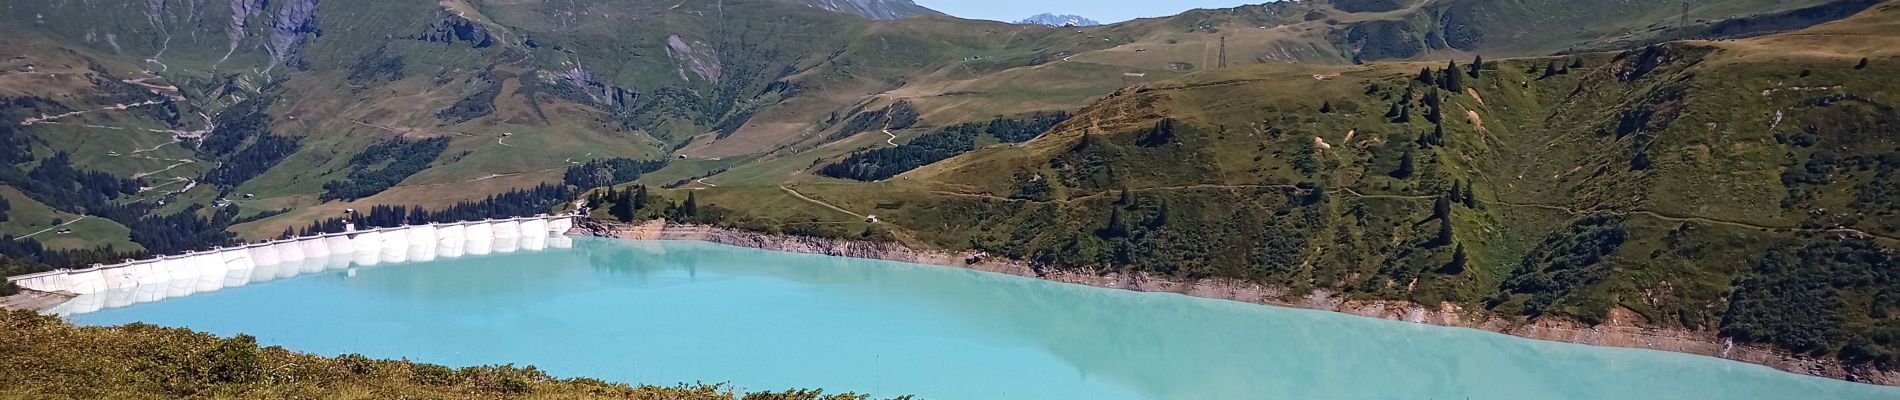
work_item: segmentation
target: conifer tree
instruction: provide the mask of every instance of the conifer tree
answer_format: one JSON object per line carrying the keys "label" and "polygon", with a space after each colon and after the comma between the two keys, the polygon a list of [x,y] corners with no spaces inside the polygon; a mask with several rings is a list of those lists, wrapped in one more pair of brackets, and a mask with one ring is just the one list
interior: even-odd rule
{"label": "conifer tree", "polygon": [[1464,88],[1463,80],[1465,75],[1456,67],[1455,61],[1451,63],[1452,67],[1445,70],[1442,79],[1442,83],[1440,87],[1445,90],[1455,93],[1462,92]]}
{"label": "conifer tree", "polygon": [[1462,273],[1468,261],[1468,256],[1464,247],[1462,244],[1458,244],[1455,249],[1450,262],[1445,267],[1440,269],[1441,272],[1452,275],[1456,275]]}
{"label": "conifer tree", "polygon": [[1389,110],[1385,115],[1386,118],[1395,120],[1404,112],[1403,108],[1403,103],[1394,103]]}
{"label": "conifer tree", "polygon": [[1388,175],[1394,178],[1403,179],[1410,178],[1415,172],[1414,159],[1415,155],[1413,151],[1409,149],[1403,154],[1399,167]]}
{"label": "conifer tree", "polygon": [[1446,194],[1439,196],[1435,199],[1433,213],[1433,218],[1449,221],[1451,212],[1452,195]]}
{"label": "conifer tree", "polygon": [[645,209],[649,203],[649,195],[647,187],[644,185],[636,185],[633,189],[632,209],[636,211]]}
{"label": "conifer tree", "polygon": [[618,220],[624,222],[632,222],[634,218],[634,214],[636,210],[632,203],[632,197],[625,189],[612,196],[611,197],[611,205],[608,212]]}
{"label": "conifer tree", "polygon": [[1556,61],[1549,61],[1542,75],[1543,78],[1547,78],[1558,74],[1558,67]]}
{"label": "conifer tree", "polygon": [[1322,105],[1319,110],[1320,113],[1330,113],[1333,111],[1333,107],[1330,103],[1330,101],[1325,101]]}
{"label": "conifer tree", "polygon": [[1121,208],[1112,208],[1109,224],[1101,231],[1102,238],[1115,238],[1124,237],[1128,234],[1129,230]]}
{"label": "conifer tree", "polygon": [[1421,83],[1428,85],[1434,85],[1437,83],[1434,75],[1429,67],[1421,69],[1416,79]]}
{"label": "conifer tree", "polygon": [[1469,67],[1469,74],[1471,78],[1476,79],[1481,78],[1481,72],[1483,61],[1482,55],[1476,55],[1473,62]]}
{"label": "conifer tree", "polygon": [[680,210],[681,215],[685,217],[698,217],[698,207],[696,199],[696,192],[688,191],[688,197],[681,207]]}
{"label": "conifer tree", "polygon": [[1455,240],[1452,228],[1452,220],[1449,218],[1444,218],[1439,225],[1439,229],[1437,235],[1433,240],[1430,247],[1440,247],[1451,244]]}
{"label": "conifer tree", "polygon": [[1467,182],[1464,186],[1461,196],[1461,201],[1467,209],[1476,209],[1477,207],[1473,185]]}
{"label": "conifer tree", "polygon": [[1584,67],[1583,59],[1579,58],[1573,58],[1573,61],[1565,68],[1580,68]]}
{"label": "conifer tree", "polygon": [[1864,70],[1869,66],[1870,62],[1868,58],[1863,57],[1859,61],[1855,68],[1857,70]]}

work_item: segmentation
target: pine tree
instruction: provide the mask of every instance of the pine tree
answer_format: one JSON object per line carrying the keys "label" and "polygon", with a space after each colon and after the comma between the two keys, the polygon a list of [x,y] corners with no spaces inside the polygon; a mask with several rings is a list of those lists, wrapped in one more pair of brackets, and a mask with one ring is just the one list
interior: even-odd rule
{"label": "pine tree", "polygon": [[1440,195],[1435,199],[1433,213],[1433,218],[1449,221],[1451,212],[1451,203],[1452,205],[1451,195]]}
{"label": "pine tree", "polygon": [[1452,244],[1454,240],[1454,236],[1452,226],[1452,220],[1448,218],[1440,219],[1439,230],[1435,237],[1431,242],[1429,247],[1441,247],[1447,245]]}
{"label": "pine tree", "polygon": [[696,199],[696,192],[688,192],[688,197],[681,207],[680,210],[681,215],[685,217],[698,217],[698,207]]}
{"label": "pine tree", "polygon": [[632,196],[625,189],[611,196],[611,205],[609,208],[609,213],[618,220],[624,222],[633,222],[636,209],[633,205]]}
{"label": "pine tree", "polygon": [[1634,157],[1631,162],[1632,171],[1633,170],[1641,171],[1650,169],[1652,167],[1652,163],[1646,151],[1639,151]]}
{"label": "pine tree", "polygon": [[1482,55],[1476,55],[1473,62],[1469,67],[1469,74],[1471,78],[1476,79],[1481,78],[1481,71],[1483,63]]}
{"label": "pine tree", "polygon": [[1389,110],[1385,115],[1386,118],[1396,120],[1400,115],[1404,113],[1403,107],[1402,103],[1394,103]]}
{"label": "pine tree", "polygon": [[1320,113],[1330,113],[1333,111],[1333,107],[1330,103],[1330,101],[1325,101],[1322,105],[1319,110]]}
{"label": "pine tree", "polygon": [[1153,230],[1164,226],[1168,224],[1170,211],[1169,207],[1165,204],[1161,204],[1158,208],[1155,214],[1148,224],[1148,229]]}
{"label": "pine tree", "polygon": [[1132,205],[1131,193],[1125,186],[1120,189],[1119,198],[1115,204],[1126,206]]}
{"label": "pine tree", "polygon": [[1415,156],[1413,151],[1408,149],[1403,155],[1399,167],[1388,175],[1398,179],[1408,179],[1415,173],[1414,158]]}
{"label": "pine tree", "polygon": [[1124,237],[1128,234],[1129,230],[1121,208],[1112,208],[1109,222],[1107,226],[1100,232],[1100,236],[1104,238],[1115,238]]}
{"label": "pine tree", "polygon": [[1438,90],[1434,90],[1426,96],[1426,102],[1427,108],[1426,117],[1427,121],[1438,124],[1442,121],[1442,114],[1441,112],[1442,100]]}
{"label": "pine tree", "polygon": [[1547,78],[1558,74],[1558,64],[1554,61],[1549,61],[1542,75],[1542,78]]}
{"label": "pine tree", "polygon": [[1583,68],[1584,66],[1583,60],[1580,58],[1573,58],[1573,61],[1565,68]]}
{"label": "pine tree", "polygon": [[636,211],[645,209],[649,203],[649,195],[647,187],[644,185],[636,185],[633,189],[632,209]]}
{"label": "pine tree", "polygon": [[1429,67],[1421,69],[1417,78],[1418,82],[1428,85],[1434,85],[1437,83],[1434,75]]}
{"label": "pine tree", "polygon": [[1467,183],[1464,186],[1461,196],[1461,201],[1464,206],[1469,209],[1476,209],[1477,205],[1475,197],[1474,185]]}
{"label": "pine tree", "polygon": [[1444,81],[1441,87],[1445,90],[1450,91],[1454,93],[1458,93],[1464,91],[1464,74],[1457,69],[1453,63],[1454,68],[1448,69],[1445,71],[1443,79]]}
{"label": "pine tree", "polygon": [[1870,62],[1869,58],[1862,57],[1859,61],[1855,68],[1857,70],[1864,70],[1869,66]]}
{"label": "pine tree", "polygon": [[1462,274],[1468,261],[1468,256],[1464,247],[1462,244],[1458,244],[1454,251],[1450,262],[1438,271],[1445,274],[1452,275]]}
{"label": "pine tree", "polygon": [[1433,145],[1442,146],[1444,145],[1445,132],[1441,124],[1434,124],[1434,130],[1431,135]]}

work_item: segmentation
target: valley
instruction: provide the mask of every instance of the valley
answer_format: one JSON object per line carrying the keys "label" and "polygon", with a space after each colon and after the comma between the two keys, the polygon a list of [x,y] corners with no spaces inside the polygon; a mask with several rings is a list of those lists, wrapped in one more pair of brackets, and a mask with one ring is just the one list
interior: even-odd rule
{"label": "valley", "polygon": [[1515,326],[1631,327],[1727,340],[1827,371],[1797,371],[1862,382],[1900,384],[1900,144],[1900,3],[1871,0],[1724,0],[1683,3],[1594,0],[1324,0],[1276,2],[1094,26],[1023,25],[959,19],[899,0],[547,1],[194,0],[18,2],[0,12],[0,175],[2,276],[345,229],[576,211],[605,222],[637,224],[656,220],[768,235],[874,242],[1027,266],[1035,276],[1144,276],[1168,282],[1242,282],[1272,289],[1286,305],[1318,292],[1346,302],[1400,302]]}

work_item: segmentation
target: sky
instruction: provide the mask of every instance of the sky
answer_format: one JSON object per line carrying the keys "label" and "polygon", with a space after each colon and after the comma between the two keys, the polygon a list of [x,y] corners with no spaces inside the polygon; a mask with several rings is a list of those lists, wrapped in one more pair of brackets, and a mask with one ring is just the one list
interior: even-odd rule
{"label": "sky", "polygon": [[1065,14],[1074,14],[1106,23],[1119,22],[1137,18],[1166,16],[1197,8],[1224,8],[1247,4],[1258,4],[1269,0],[915,0],[916,3],[957,17],[1012,22],[1042,13]]}

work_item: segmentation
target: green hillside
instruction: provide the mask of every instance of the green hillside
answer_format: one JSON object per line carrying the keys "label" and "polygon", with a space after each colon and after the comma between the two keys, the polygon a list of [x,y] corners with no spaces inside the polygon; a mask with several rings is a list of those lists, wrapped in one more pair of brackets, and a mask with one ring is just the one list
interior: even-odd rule
{"label": "green hillside", "polygon": [[[1882,262],[1897,235],[1892,127],[1891,4],[1868,0],[1728,0],[1681,3],[1531,0],[1342,0],[1270,3],[1084,28],[1017,25],[943,17],[905,1],[505,1],[234,0],[227,2],[23,2],[0,9],[0,153],[0,182],[16,219],[0,229],[20,236],[73,220],[72,233],[43,232],[0,253],[40,269],[199,249],[336,227],[345,210],[373,210],[362,224],[493,217],[552,211],[595,186],[638,182],[679,203],[690,193],[705,210],[645,210],[639,216],[671,216],[785,233],[882,238],[947,249],[969,248],[1055,267],[1105,267],[1184,277],[1231,277],[1372,298],[1446,302],[1508,314],[1602,320],[1627,309],[1654,324],[1710,330],[1805,351],[1886,358],[1889,296],[1884,275],[1843,280],[1832,289],[1788,292],[1780,284],[1813,278],[1780,265],[1825,263],[1829,276],[1860,277],[1869,259]],[[1793,299],[1836,302],[1800,313],[1771,306]],[[1788,337],[1810,326],[1842,327],[1813,337]],[[1817,315],[1798,326],[1777,325],[1785,314]]]}
{"label": "green hillside", "polygon": [[[1900,326],[1891,312],[1900,284],[1891,267],[1900,263],[1900,219],[1893,173],[1900,168],[1900,114],[1895,111],[1897,6],[1887,3],[1853,18],[1787,34],[1737,41],[1678,42],[1612,52],[1458,63],[1372,63],[1357,66],[1265,65],[1233,68],[1117,91],[1032,142],[988,147],[872,184],[830,180],[776,187],[707,187],[694,193],[701,218],[744,229],[901,241],[924,247],[976,250],[1045,267],[1142,272],[1177,278],[1235,278],[1292,288],[1294,296],[1318,289],[1360,299],[1403,299],[1429,305],[1443,302],[1509,316],[1566,318],[1595,323],[1626,315],[1648,325],[1684,328],[1892,369]],[[857,216],[871,214],[882,222],[871,227]]]}
{"label": "green hillside", "polygon": [[826,394],[821,390],[794,389],[778,392],[735,393],[731,388],[719,385],[699,384],[671,387],[618,385],[588,378],[556,378],[531,366],[479,366],[456,369],[407,361],[371,359],[354,354],[331,358],[291,352],[280,347],[261,347],[252,336],[221,338],[188,330],[139,324],[117,327],[74,327],[53,316],[42,316],[29,311],[0,310],[0,325],[10,333],[0,337],[0,360],[10,367],[0,372],[0,396],[30,398],[113,398],[136,399],[215,398],[449,399],[470,398],[744,400],[865,400],[871,397],[852,393]]}

